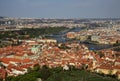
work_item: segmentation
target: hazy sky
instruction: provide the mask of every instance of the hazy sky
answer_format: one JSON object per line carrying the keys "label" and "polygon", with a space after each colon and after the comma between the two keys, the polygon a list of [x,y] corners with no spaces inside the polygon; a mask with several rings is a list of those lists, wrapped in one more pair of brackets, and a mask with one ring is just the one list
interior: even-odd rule
{"label": "hazy sky", "polygon": [[105,18],[120,18],[120,0],[0,0],[0,16],[15,17],[23,17],[40,18]]}

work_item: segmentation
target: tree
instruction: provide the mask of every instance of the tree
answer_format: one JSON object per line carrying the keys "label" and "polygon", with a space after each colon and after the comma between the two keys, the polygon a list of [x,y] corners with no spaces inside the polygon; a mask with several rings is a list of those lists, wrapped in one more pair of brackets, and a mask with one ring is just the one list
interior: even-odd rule
{"label": "tree", "polygon": [[57,68],[53,68],[51,69],[52,73],[58,73],[62,71],[64,69],[61,67],[55,67]]}
{"label": "tree", "polygon": [[46,66],[42,66],[44,67],[40,70],[41,76],[40,76],[43,80],[47,80],[48,78],[48,76],[49,78],[52,73],[48,67]]}
{"label": "tree", "polygon": [[33,75],[31,74],[32,75],[27,75],[19,79],[18,81],[36,81],[37,78]]}
{"label": "tree", "polygon": [[39,71],[40,70],[40,66],[38,64],[34,66],[33,70],[35,71]]}

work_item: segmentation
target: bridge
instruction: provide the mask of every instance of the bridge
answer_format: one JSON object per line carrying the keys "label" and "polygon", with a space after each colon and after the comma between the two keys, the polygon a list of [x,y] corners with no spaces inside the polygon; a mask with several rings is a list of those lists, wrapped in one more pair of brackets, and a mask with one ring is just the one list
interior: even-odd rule
{"label": "bridge", "polygon": [[108,50],[113,50],[119,48],[120,48],[120,46],[117,46],[113,47],[100,50],[97,51]]}

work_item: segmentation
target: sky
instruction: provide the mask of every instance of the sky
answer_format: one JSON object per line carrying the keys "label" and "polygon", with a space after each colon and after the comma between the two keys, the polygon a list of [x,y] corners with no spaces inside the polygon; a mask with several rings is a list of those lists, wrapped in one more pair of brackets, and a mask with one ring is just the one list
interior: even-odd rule
{"label": "sky", "polygon": [[18,17],[41,18],[120,18],[120,0],[0,0],[0,16],[13,17]]}

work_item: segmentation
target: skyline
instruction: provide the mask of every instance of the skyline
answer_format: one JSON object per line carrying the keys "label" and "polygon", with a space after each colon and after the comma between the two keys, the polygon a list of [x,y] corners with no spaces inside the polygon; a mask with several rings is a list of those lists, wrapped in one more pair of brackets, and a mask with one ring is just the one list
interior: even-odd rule
{"label": "skyline", "polygon": [[0,16],[13,17],[20,17],[37,18],[120,18],[120,0],[65,0],[67,1],[63,0],[0,0]]}

